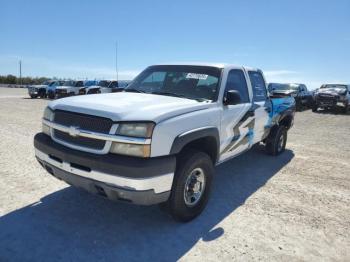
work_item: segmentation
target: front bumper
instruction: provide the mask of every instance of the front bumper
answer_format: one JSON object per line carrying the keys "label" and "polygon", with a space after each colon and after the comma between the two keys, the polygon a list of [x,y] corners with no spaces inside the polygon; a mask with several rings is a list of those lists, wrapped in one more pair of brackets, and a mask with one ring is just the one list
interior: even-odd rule
{"label": "front bumper", "polygon": [[62,91],[58,89],[58,91],[57,89],[55,93],[56,97],[57,98],[61,98],[70,96],[70,95],[66,90]]}
{"label": "front bumper", "polygon": [[37,95],[38,94],[38,90],[32,89],[28,89],[28,94],[31,95]]}
{"label": "front bumper", "polygon": [[337,96],[323,96],[317,95],[315,101],[316,99],[316,104],[321,107],[331,107],[342,106],[346,106],[348,102],[341,97]]}
{"label": "front bumper", "polygon": [[169,197],[175,171],[176,159],[174,156],[170,156],[159,158],[151,158],[147,159],[109,154],[103,155],[99,155],[83,152],[65,147],[55,142],[48,136],[42,133],[38,133],[34,139],[35,153],[38,160],[43,167],[51,174],[56,177],[65,181],[70,184],[84,189],[92,193],[101,195],[112,200],[118,200],[143,205],[150,205],[165,202]]}

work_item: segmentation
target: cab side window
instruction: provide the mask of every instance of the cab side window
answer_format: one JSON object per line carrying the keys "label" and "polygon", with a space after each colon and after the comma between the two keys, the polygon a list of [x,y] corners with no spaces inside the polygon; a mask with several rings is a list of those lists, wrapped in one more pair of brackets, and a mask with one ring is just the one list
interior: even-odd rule
{"label": "cab side window", "polygon": [[267,93],[266,86],[264,79],[261,73],[256,71],[249,71],[249,76],[252,87],[253,93],[253,101],[256,102],[266,101],[267,97]]}
{"label": "cab side window", "polygon": [[234,90],[238,91],[241,97],[241,103],[246,103],[250,102],[249,97],[247,83],[246,79],[242,70],[238,69],[234,69],[229,71],[226,84],[225,91]]}

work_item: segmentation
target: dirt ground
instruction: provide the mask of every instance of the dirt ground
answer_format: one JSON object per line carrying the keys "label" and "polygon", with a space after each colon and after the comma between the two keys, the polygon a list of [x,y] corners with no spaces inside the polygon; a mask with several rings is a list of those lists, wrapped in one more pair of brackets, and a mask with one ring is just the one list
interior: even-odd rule
{"label": "dirt ground", "polygon": [[222,261],[234,260],[243,261],[259,260],[286,261],[350,261],[350,115],[334,114],[330,112],[313,113],[309,110],[297,113],[294,127],[290,130],[286,152],[276,158],[266,155],[262,146],[217,167],[211,199],[204,213],[194,221],[186,224],[180,224],[173,221],[157,207],[143,207],[111,202],[71,187],[47,174],[34,159],[33,135],[41,130],[41,117],[48,100],[29,99],[25,89],[0,88],[0,261],[130,261],[145,260]]}

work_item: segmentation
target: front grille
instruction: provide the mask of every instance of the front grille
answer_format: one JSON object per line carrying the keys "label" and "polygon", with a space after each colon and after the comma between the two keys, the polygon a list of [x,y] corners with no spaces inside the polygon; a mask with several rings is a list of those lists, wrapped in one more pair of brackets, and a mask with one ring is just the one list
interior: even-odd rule
{"label": "front grille", "polygon": [[58,94],[66,94],[67,92],[67,90],[63,89],[57,89],[56,92]]}
{"label": "front grille", "polygon": [[[55,123],[69,127],[73,126],[82,129],[89,131],[101,133],[108,134],[114,122],[111,119],[95,116],[66,111],[60,110],[55,110],[54,117],[54,121]],[[73,145],[89,148],[89,149],[102,150],[105,145],[105,141],[96,139],[81,137],[79,136],[75,137],[71,136],[67,133],[55,129],[54,133],[54,137],[57,139]]]}
{"label": "front grille", "polygon": [[111,119],[101,117],[71,112],[60,110],[55,110],[54,117],[54,122],[68,127],[73,126],[78,127],[85,130],[102,133],[108,134],[111,128],[113,123]]}
{"label": "front grille", "polygon": [[82,137],[77,136],[77,137],[70,136],[69,134],[58,130],[54,130],[54,136],[55,138],[70,144],[88,148],[91,149],[97,150],[101,150],[103,149],[105,145],[105,141],[101,140],[94,139]]}
{"label": "front grille", "polygon": [[324,103],[335,103],[337,101],[337,97],[333,96],[325,95],[319,95],[317,98],[318,101]]}

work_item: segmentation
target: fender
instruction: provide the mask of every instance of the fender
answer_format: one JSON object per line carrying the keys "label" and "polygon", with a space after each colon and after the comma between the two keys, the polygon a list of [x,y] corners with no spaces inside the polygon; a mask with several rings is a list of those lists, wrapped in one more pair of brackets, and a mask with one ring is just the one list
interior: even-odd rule
{"label": "fender", "polygon": [[218,127],[202,127],[204,128],[199,128],[188,131],[179,135],[175,138],[170,151],[170,154],[176,154],[180,152],[187,144],[198,139],[207,137],[214,138],[216,142],[216,146],[217,150],[216,159],[217,161],[218,157],[220,144],[219,132],[217,128]]}
{"label": "fender", "polygon": [[290,117],[291,118],[291,122],[289,126],[288,127],[287,125],[288,129],[292,127],[294,122],[294,110],[292,109],[288,109],[286,110],[280,115],[278,119],[276,119],[279,126],[281,123],[281,122]]}

